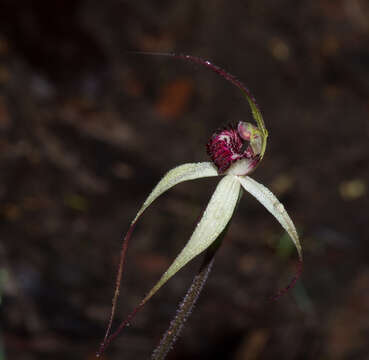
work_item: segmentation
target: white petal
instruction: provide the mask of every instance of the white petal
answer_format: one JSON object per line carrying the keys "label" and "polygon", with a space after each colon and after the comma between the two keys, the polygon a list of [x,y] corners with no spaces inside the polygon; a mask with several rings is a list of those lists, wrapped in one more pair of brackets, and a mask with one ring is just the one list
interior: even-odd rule
{"label": "white petal", "polygon": [[201,219],[191,237],[186,245],[156,285],[152,289],[141,303],[145,302],[155,294],[163,284],[167,282],[170,278],[192,259],[211,245],[223,231],[231,218],[239,197],[240,189],[240,184],[237,177],[230,175],[226,175],[219,183]]}
{"label": "white petal", "polygon": [[213,164],[209,162],[203,162],[199,163],[194,163],[184,164],[170,170],[160,181],[156,186],[148,197],[132,222],[133,225],[137,220],[146,209],[146,208],[150,206],[153,201],[166,191],[177,184],[186,181],[199,178],[206,177],[218,176],[218,172]]}
{"label": "white petal", "polygon": [[212,163],[208,162],[199,163],[185,164],[177,167],[169,171],[160,181],[148,197],[132,222],[123,240],[116,283],[116,287],[112,303],[113,303],[111,314],[104,341],[104,343],[107,341],[110,331],[115,313],[116,306],[119,293],[120,284],[123,273],[128,244],[134,230],[137,221],[146,209],[153,201],[170,188],[181,182],[193,179],[204,177],[217,176],[218,172]]}
{"label": "white petal", "polygon": [[300,260],[302,258],[302,250],[298,235],[295,227],[292,221],[286,211],[284,207],[270,190],[263,185],[257,182],[250,177],[246,176],[247,177],[238,177],[239,180],[244,189],[256,198],[279,222],[289,235],[294,243],[298,252]]}

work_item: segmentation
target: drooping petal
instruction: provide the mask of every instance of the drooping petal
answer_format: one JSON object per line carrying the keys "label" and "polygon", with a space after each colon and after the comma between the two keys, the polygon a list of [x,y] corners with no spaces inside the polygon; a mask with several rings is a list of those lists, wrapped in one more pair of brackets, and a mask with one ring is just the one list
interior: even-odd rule
{"label": "drooping petal", "polygon": [[263,185],[257,182],[250,177],[246,176],[247,177],[238,177],[239,180],[244,189],[252,195],[273,215],[287,232],[291,238],[296,247],[300,260],[302,260],[302,250],[298,235],[295,227],[291,219],[287,213],[284,207],[270,190]]}
{"label": "drooping petal", "polygon": [[137,220],[146,209],[146,208],[150,206],[153,201],[166,191],[177,184],[182,182],[199,178],[207,177],[218,176],[218,173],[214,165],[210,162],[201,162],[199,163],[190,163],[181,165],[171,170],[163,177],[152,191],[137,214],[132,224],[136,222]]}
{"label": "drooping petal", "polygon": [[141,303],[145,303],[176,273],[191,260],[207,248],[215,241],[225,228],[232,216],[234,210],[236,206],[240,191],[240,184],[237,177],[229,175],[222,178],[213,194],[203,215],[194,232],[186,245],[169,268],[155,286],[151,290]]}
{"label": "drooping petal", "polygon": [[106,346],[109,336],[116,310],[117,301],[119,294],[120,285],[125,263],[125,259],[127,252],[128,244],[134,230],[137,221],[150,204],[162,194],[175,185],[182,182],[198,178],[217,176],[218,172],[213,164],[209,162],[203,162],[199,163],[190,163],[181,165],[169,171],[159,182],[148,197],[132,222],[123,240],[116,280],[116,285],[112,303],[112,307],[106,332],[98,353],[101,354]]}

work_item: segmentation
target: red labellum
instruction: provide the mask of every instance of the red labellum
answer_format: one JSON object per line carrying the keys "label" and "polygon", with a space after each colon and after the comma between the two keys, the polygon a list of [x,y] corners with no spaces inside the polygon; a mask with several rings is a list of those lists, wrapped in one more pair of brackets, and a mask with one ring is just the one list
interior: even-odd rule
{"label": "red labellum", "polygon": [[208,154],[217,168],[220,174],[222,174],[229,170],[233,164],[240,160],[244,160],[243,163],[239,170],[234,173],[236,175],[245,175],[253,169],[254,169],[259,161],[259,155],[255,154],[249,143],[250,137],[245,135],[241,130],[245,127],[240,126],[245,123],[240,122],[237,127],[229,125],[213,134],[206,146]]}

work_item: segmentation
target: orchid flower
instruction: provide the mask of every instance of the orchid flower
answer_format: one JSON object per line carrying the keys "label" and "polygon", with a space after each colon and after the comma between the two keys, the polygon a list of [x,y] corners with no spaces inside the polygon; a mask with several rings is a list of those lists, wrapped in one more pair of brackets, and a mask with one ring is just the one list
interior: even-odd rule
{"label": "orchid flower", "polygon": [[[186,55],[164,54],[205,66],[220,75],[240,89],[250,105],[252,114],[257,125],[241,121],[235,126],[231,125],[214,132],[206,146],[211,162],[187,163],[174,168],[165,175],[155,187],[145,201],[132,222],[123,243],[111,316],[105,338],[99,351],[100,355],[113,338],[117,336],[121,329],[128,325],[139,309],[171,278],[190,261],[205,250],[210,247],[225,229],[232,217],[239,198],[243,191],[247,192],[257,199],[277,220],[288,234],[297,249],[300,262],[302,264],[302,250],[295,226],[284,207],[269,189],[248,176],[258,165],[263,158],[266,148],[268,134],[260,111],[255,100],[245,86],[232,75],[210,62],[197,57]],[[159,280],[143,299],[138,306],[119,327],[117,331],[109,336],[116,305],[128,243],[137,222],[146,209],[161,195],[174,186],[180,183],[207,177],[220,177],[219,182],[205,210],[192,235],[185,246]],[[292,281],[296,282],[297,277]]]}

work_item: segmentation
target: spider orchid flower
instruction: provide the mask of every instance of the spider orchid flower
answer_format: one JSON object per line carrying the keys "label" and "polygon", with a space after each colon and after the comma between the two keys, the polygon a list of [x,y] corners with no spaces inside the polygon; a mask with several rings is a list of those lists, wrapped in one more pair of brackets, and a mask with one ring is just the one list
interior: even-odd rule
{"label": "spider orchid flower", "polygon": [[[232,75],[208,61],[188,55],[168,55],[202,65],[222,76],[240,89],[249,103],[256,126],[248,122],[239,121],[236,127],[231,125],[215,132],[207,143],[207,152],[212,162],[189,163],[178,166],[169,171],[159,182],[145,201],[132,222],[125,238],[123,244],[111,317],[104,341],[101,345],[100,354],[105,348],[132,319],[140,308],[171,278],[190,261],[209,247],[222,234],[232,217],[239,198],[243,191],[247,192],[257,199],[277,220],[290,237],[298,252],[300,263],[302,263],[302,250],[295,226],[284,207],[270,190],[248,176],[258,166],[264,155],[266,147],[268,134],[260,111],[254,99],[246,87]],[[116,305],[128,241],[138,220],[147,208],[162,194],[177,184],[187,181],[206,177],[219,177],[220,180],[206,208],[191,237],[165,273],[144,298],[137,307],[119,327],[117,331],[109,336]],[[298,277],[297,275],[286,289],[292,286]]]}

